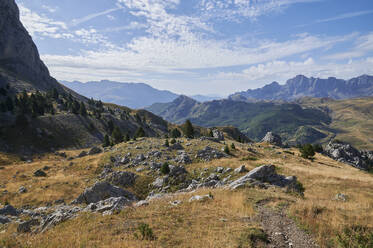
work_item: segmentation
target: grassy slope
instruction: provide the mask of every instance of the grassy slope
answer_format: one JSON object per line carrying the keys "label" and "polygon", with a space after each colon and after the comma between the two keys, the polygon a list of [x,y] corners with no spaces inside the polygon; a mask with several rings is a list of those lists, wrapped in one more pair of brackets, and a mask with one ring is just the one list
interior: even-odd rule
{"label": "grassy slope", "polygon": [[[12,225],[2,232],[0,226],[0,238],[4,245],[19,247],[58,247],[63,243],[65,247],[239,247],[250,247],[250,242],[247,238],[248,228],[261,228],[255,217],[255,202],[264,199],[269,199],[269,206],[276,208],[289,205],[289,215],[297,219],[298,223],[312,234],[322,247],[336,247],[335,236],[345,227],[357,224],[373,228],[373,176],[349,166],[320,155],[312,162],[299,157],[296,150],[291,150],[295,155],[284,153],[282,149],[257,144],[252,146],[259,153],[253,154],[246,151],[247,145],[235,144],[240,149],[234,152],[235,157],[204,163],[196,161],[186,167],[190,173],[199,172],[206,168],[211,171],[217,166],[228,166],[235,168],[243,164],[250,168],[269,163],[275,164],[280,174],[296,175],[306,189],[304,199],[275,189],[246,189],[233,192],[221,189],[211,189],[177,195],[151,203],[149,206],[138,208],[129,208],[118,215],[110,216],[103,216],[96,214],[84,214],[76,219],[70,220],[42,234],[30,235],[25,234],[13,236],[16,226]],[[7,164],[1,172],[2,176],[0,182],[10,193],[0,196],[0,202],[7,200],[12,204],[19,206],[28,204],[38,206],[63,198],[68,202],[76,197],[85,187],[94,183],[95,179],[111,155],[127,153],[146,153],[150,146],[155,147],[162,144],[164,140],[146,139],[131,144],[119,144],[112,152],[73,160],[73,165],[69,166],[69,162],[53,155],[46,155],[30,164],[20,162],[14,157],[2,154],[1,159]],[[158,238],[154,241],[137,240],[134,235],[140,222],[149,224]],[[206,194],[210,192],[214,195],[214,199],[203,203],[188,203],[189,196],[197,194]],[[52,167],[46,178],[33,178],[31,172],[46,165]],[[139,187],[146,188],[150,174],[141,173],[136,187],[128,189],[136,192]],[[192,153],[209,143],[206,141],[192,140],[192,145],[185,148]],[[347,194],[349,199],[346,203],[332,200],[337,193]],[[16,194],[20,185],[30,187],[27,194]],[[174,199],[182,200],[182,204],[173,208],[168,202]],[[67,151],[69,156],[77,154],[81,151]],[[256,160],[243,160],[246,156],[255,157]],[[224,144],[211,143],[220,149]],[[169,156],[174,156],[177,152],[171,152]],[[143,149],[134,149],[138,145]]]}
{"label": "grassy slope", "polygon": [[332,121],[328,128],[322,130],[330,136],[326,139],[335,138],[345,141],[361,149],[373,149],[373,98],[350,99],[334,101],[336,100],[310,99],[302,99],[301,104],[305,106],[310,106],[329,109]]}

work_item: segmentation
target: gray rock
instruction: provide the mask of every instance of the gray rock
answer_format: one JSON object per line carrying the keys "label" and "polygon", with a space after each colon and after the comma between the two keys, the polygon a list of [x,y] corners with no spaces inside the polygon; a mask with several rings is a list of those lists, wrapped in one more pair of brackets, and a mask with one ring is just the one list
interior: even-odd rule
{"label": "gray rock", "polygon": [[181,204],[182,202],[179,200],[173,200],[175,201],[171,201],[170,204],[173,206],[177,206]]}
{"label": "gray rock", "polygon": [[17,216],[20,214],[20,211],[15,208],[11,205],[6,205],[5,207],[1,208],[0,209],[0,215]]}
{"label": "gray rock", "polygon": [[43,170],[39,169],[35,171],[33,175],[36,177],[46,177],[47,175]]}
{"label": "gray rock", "polygon": [[223,173],[224,171],[224,167],[217,167],[215,171],[218,173]]}
{"label": "gray rock", "polygon": [[88,155],[86,151],[83,151],[76,157],[80,158],[84,157]]}
{"label": "gray rock", "polygon": [[184,148],[180,143],[176,143],[171,145],[170,144],[169,149],[174,150],[184,150]]}
{"label": "gray rock", "polygon": [[249,172],[244,176],[232,182],[229,186],[230,189],[235,189],[247,186],[252,186],[267,187],[262,183],[267,183],[270,185],[281,187],[286,187],[286,189],[291,190],[298,191],[296,192],[302,193],[299,185],[295,176],[287,177],[282,175],[278,175],[275,170],[275,165],[264,165],[254,169]]}
{"label": "gray rock", "polygon": [[156,188],[160,188],[167,184],[168,182],[168,178],[169,180],[168,176],[161,176],[163,177],[159,177],[151,184]]}
{"label": "gray rock", "polygon": [[213,197],[209,195],[194,195],[196,196],[192,196],[189,200],[189,202],[200,201],[205,201],[211,199],[213,199]]}
{"label": "gray rock", "polygon": [[22,233],[27,233],[31,232],[31,228],[34,226],[38,226],[40,223],[38,219],[32,219],[27,221],[26,221],[19,224],[17,228],[17,232]]}
{"label": "gray rock", "polygon": [[338,193],[337,195],[336,193],[335,200],[340,201],[346,202],[348,200],[348,196],[344,194],[340,193]]}
{"label": "gray rock", "polygon": [[282,146],[282,141],[280,136],[271,132],[268,132],[262,140],[262,142],[266,142],[277,146]]}
{"label": "gray rock", "polygon": [[183,151],[175,158],[175,162],[179,163],[180,164],[188,164],[192,163],[192,161],[188,154],[184,151]]}
{"label": "gray rock", "polygon": [[213,159],[219,159],[225,157],[227,157],[227,154],[223,153],[208,146],[207,145],[204,149],[197,151],[196,159],[197,158],[198,158],[204,161],[209,161]]}
{"label": "gray rock", "polygon": [[149,204],[149,202],[145,200],[143,200],[138,202],[135,204],[135,208],[136,207],[148,206]]}
{"label": "gray rock", "polygon": [[86,189],[77,199],[73,201],[73,204],[78,204],[83,203],[87,204],[91,203],[95,203],[112,197],[124,197],[128,199],[129,200],[134,201],[137,199],[135,195],[118,187],[114,186],[107,182],[97,182],[91,187]]}
{"label": "gray rock", "polygon": [[214,138],[219,141],[224,141],[224,136],[223,132],[222,132],[217,129],[213,129],[212,131],[213,135]]}
{"label": "gray rock", "polygon": [[170,169],[169,176],[173,177],[177,177],[187,174],[187,172],[185,168],[186,167],[180,166],[174,166],[170,165],[169,167]]}
{"label": "gray rock", "polygon": [[128,199],[124,197],[112,197],[95,203],[91,203],[83,210],[85,211],[89,211],[102,213],[105,215],[109,215],[120,212],[123,209],[128,206],[132,204],[133,201]]}
{"label": "gray rock", "polygon": [[106,181],[113,184],[117,186],[126,187],[132,186],[135,182],[137,176],[133,173],[124,171],[115,171],[105,177],[105,181]]}
{"label": "gray rock", "polygon": [[373,168],[373,151],[360,151],[353,147],[349,144],[335,141],[330,141],[324,150],[325,154],[335,160],[345,163],[349,164],[359,169],[366,170]]}
{"label": "gray rock", "polygon": [[102,153],[102,149],[101,149],[97,147],[92,147],[88,153],[88,155],[93,155],[97,154]]}
{"label": "gray rock", "polygon": [[245,166],[246,165],[241,165],[241,166],[235,169],[234,172],[238,174],[241,173],[247,172],[247,170]]}
{"label": "gray rock", "polygon": [[48,215],[43,219],[39,228],[40,231],[43,232],[48,229],[57,225],[69,219],[76,217],[76,214],[82,210],[82,209],[78,207],[66,206],[61,206],[54,212]]}
{"label": "gray rock", "polygon": [[0,215],[0,224],[6,224],[11,222],[11,219],[5,216]]}
{"label": "gray rock", "polygon": [[27,193],[27,191],[26,187],[22,186],[20,186],[20,188],[18,190],[19,193],[22,194]]}

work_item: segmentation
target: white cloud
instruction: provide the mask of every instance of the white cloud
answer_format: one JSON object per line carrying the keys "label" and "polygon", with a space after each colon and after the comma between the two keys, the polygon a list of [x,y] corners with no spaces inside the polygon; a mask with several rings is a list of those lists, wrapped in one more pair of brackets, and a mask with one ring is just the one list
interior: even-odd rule
{"label": "white cloud", "polygon": [[75,19],[72,21],[72,25],[75,26],[79,25],[80,24],[84,23],[93,19],[101,16],[106,15],[119,10],[123,8],[121,7],[116,7],[118,8],[114,8],[103,11],[96,13],[91,14],[77,19]]}
{"label": "white cloud", "polygon": [[373,51],[373,33],[369,33],[369,34],[358,37],[355,42],[355,46],[351,49],[344,52],[337,53],[329,55],[323,57],[324,59],[335,60],[340,60],[356,58],[367,56],[368,54],[369,53]]}
{"label": "white cloud", "polygon": [[366,10],[368,11],[363,11],[347,13],[333,17],[329,18],[316,20],[316,23],[321,23],[335,21],[345,19],[356,17],[364,15],[372,14],[373,12],[373,10]]}
{"label": "white cloud", "polygon": [[51,13],[53,13],[57,11],[58,9],[58,7],[53,7],[45,5],[42,5],[42,8],[50,12]]}

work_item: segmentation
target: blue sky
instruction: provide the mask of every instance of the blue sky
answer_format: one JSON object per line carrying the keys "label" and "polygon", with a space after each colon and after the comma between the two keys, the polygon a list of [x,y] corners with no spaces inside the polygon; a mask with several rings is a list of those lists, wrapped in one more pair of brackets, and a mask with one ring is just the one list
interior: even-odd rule
{"label": "blue sky", "polygon": [[144,82],[160,89],[165,89],[184,94],[212,94],[224,96],[237,91],[260,87],[273,81],[282,83],[298,74],[316,77],[327,77],[332,76],[347,79],[364,74],[373,74],[373,1],[367,0],[179,0],[16,0],[20,8],[21,20],[37,45],[42,58],[49,68],[52,75],[59,80],[77,80],[82,82],[106,79],[123,82]]}

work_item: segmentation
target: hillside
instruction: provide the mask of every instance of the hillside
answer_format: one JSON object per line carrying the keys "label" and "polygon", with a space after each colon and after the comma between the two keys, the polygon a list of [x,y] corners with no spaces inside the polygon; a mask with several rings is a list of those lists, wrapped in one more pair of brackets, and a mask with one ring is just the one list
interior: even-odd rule
{"label": "hillside", "polygon": [[250,89],[246,91],[233,94],[229,98],[233,100],[243,100],[247,101],[260,100],[281,100],[290,101],[307,96],[310,97],[323,98],[327,97],[335,99],[343,99],[368,96],[373,96],[373,76],[364,75],[347,80],[339,79],[332,77],[326,79],[316,78],[308,78],[302,75],[300,75],[288,80],[284,85],[274,82],[265,86],[264,87],[252,90]]}
{"label": "hillside", "polygon": [[[319,109],[311,108],[302,108],[299,104],[253,103],[249,103],[240,101],[224,100],[219,100],[202,103],[197,102],[185,96],[181,96],[170,103],[162,104],[155,104],[146,109],[160,116],[171,122],[178,123],[182,123],[187,119],[191,120],[195,124],[207,127],[232,125],[238,128],[250,138],[256,140],[260,140],[269,131],[273,131],[281,135],[283,139],[297,143],[302,141],[307,133],[298,131],[305,126],[317,127],[327,125],[332,121],[327,113]],[[317,141],[321,138],[313,136],[306,141],[313,142]],[[292,139],[296,132],[299,137],[295,140]]]}
{"label": "hillside", "polygon": [[[236,145],[236,150],[232,150],[230,155],[219,159],[211,158],[205,161],[207,147],[220,151],[225,144],[197,139],[177,139],[184,148],[184,153],[164,147],[162,139],[146,138],[131,142],[121,143],[99,154],[80,157],[81,150],[60,151],[34,158],[29,162],[22,162],[17,157],[0,153],[0,163],[2,176],[0,180],[0,202],[11,204],[15,209],[0,204],[0,221],[7,224],[0,224],[0,239],[5,247],[54,247],[59,247],[63,241],[64,247],[271,247],[289,247],[289,242],[295,247],[309,248],[317,247],[370,247],[373,230],[372,174],[362,171],[319,154],[312,161],[301,158],[297,149],[284,149],[263,143],[243,144],[230,140],[225,141]],[[71,204],[83,192],[98,181],[113,182],[128,194],[134,194],[138,199],[115,207],[109,202],[127,198],[111,198],[107,203]],[[229,189],[232,182],[246,177],[249,170],[257,169],[263,164],[275,166],[277,173],[287,176],[295,176],[304,194],[264,182],[253,180],[251,184]],[[158,166],[166,161],[175,166],[167,177],[162,175]],[[180,155],[189,157],[191,161],[178,163]],[[45,171],[45,176],[35,176],[37,170]],[[195,189],[196,185],[206,185]]]}
{"label": "hillside", "polygon": [[138,129],[142,128],[147,136],[159,136],[168,132],[168,123],[160,118],[145,111],[135,111],[128,108],[108,104],[104,104],[100,101],[90,100],[59,84],[49,73],[48,69],[40,59],[38,51],[30,36],[20,21],[18,8],[14,0],[5,0],[0,2],[0,145],[0,151],[17,152],[27,155],[37,152],[48,151],[62,147],[68,148],[87,147],[103,142],[105,134],[111,135],[113,127],[118,127],[122,133],[133,137]]}
{"label": "hillside", "polygon": [[169,102],[173,100],[179,96],[171,92],[167,91],[158,90],[146,84],[142,83],[123,83],[104,80],[99,82],[92,82],[82,83],[76,81],[72,82],[61,81],[62,84],[75,91],[87,97],[96,99],[101,100],[108,103],[113,103],[118,105],[127,106],[131,108],[143,108],[157,102]]}

